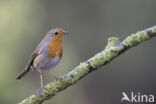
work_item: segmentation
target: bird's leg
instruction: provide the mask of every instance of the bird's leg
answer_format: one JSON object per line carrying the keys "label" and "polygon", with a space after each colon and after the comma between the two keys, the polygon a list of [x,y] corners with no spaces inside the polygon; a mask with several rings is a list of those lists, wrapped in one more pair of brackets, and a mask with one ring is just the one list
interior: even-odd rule
{"label": "bird's leg", "polygon": [[44,89],[43,82],[43,72],[39,70],[40,75],[40,79],[41,83],[40,81],[41,85],[41,88],[40,89],[36,91],[35,95],[38,95],[42,93]]}
{"label": "bird's leg", "polygon": [[52,72],[51,71],[52,76],[54,76],[56,80],[57,80],[61,79],[59,78]]}
{"label": "bird's leg", "polygon": [[41,89],[44,90],[43,81],[43,72],[42,71],[38,71],[40,72],[40,79],[41,83],[40,81],[41,85]]}

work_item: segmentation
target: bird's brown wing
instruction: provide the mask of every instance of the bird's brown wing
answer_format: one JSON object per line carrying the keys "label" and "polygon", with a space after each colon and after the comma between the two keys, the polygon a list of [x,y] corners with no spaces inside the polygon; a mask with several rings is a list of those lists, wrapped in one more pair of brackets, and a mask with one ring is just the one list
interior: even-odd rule
{"label": "bird's brown wing", "polygon": [[22,78],[26,73],[30,71],[31,67],[33,64],[34,59],[38,56],[38,52],[40,51],[35,50],[35,51],[31,56],[24,71],[23,72],[22,71],[20,75],[19,73],[19,76],[15,79],[19,79],[18,80]]}
{"label": "bird's brown wing", "polygon": [[50,38],[51,34],[48,33],[36,48],[34,52],[31,56],[24,71],[15,79],[21,79],[26,73],[30,71],[31,67],[33,64],[34,59],[41,53],[47,49],[47,44]]}

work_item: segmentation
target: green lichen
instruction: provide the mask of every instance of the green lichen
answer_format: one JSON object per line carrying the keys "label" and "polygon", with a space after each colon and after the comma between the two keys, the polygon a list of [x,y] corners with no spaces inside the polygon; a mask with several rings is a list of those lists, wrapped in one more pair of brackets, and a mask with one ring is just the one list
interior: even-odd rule
{"label": "green lichen", "polygon": [[155,28],[152,28],[152,33],[156,33],[156,25]]}
{"label": "green lichen", "polygon": [[105,49],[115,46],[120,43],[119,38],[117,37],[112,37],[108,38],[108,43]]}
{"label": "green lichen", "polygon": [[140,32],[135,33],[137,34],[132,34],[132,35],[127,37],[123,43],[125,46],[131,47],[136,45],[142,42],[143,41],[147,40],[151,37],[145,33],[147,32],[142,31]]}
{"label": "green lichen", "polygon": [[115,46],[120,43],[119,38],[115,37],[112,37],[108,39],[108,43],[105,49],[103,49],[105,50],[97,54],[93,57],[90,59],[88,60],[91,62],[91,66],[96,69],[102,65],[108,62],[112,59],[112,57],[116,56],[118,52],[117,51],[114,47]]}

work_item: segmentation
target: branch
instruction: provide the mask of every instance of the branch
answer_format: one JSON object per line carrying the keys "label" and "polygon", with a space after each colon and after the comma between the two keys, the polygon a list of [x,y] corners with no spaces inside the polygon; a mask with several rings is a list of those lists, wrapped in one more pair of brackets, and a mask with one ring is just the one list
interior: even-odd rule
{"label": "branch", "polygon": [[57,94],[63,90],[76,83],[88,74],[95,70],[100,69],[98,68],[107,64],[124,52],[133,47],[143,42],[144,41],[156,36],[156,26],[154,26],[152,27],[138,32],[129,36],[122,42],[119,41],[119,38],[113,37],[112,37],[108,39],[108,43],[104,50],[102,52],[98,53],[94,56],[86,61],[82,63],[73,69],[72,71],[61,77],[60,78],[60,79],[46,85],[45,88],[44,92],[43,92],[39,95],[33,95],[25,99],[21,102],[18,104],[40,104],[46,100],[47,100],[54,97]]}

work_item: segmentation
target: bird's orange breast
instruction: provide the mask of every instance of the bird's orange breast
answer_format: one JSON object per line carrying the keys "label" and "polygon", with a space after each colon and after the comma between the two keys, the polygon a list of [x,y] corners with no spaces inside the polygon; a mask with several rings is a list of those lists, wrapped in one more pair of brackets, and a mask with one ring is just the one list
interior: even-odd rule
{"label": "bird's orange breast", "polygon": [[51,39],[51,41],[48,45],[47,53],[50,58],[55,58],[57,55],[61,58],[63,54],[62,42],[59,40],[55,39]]}

